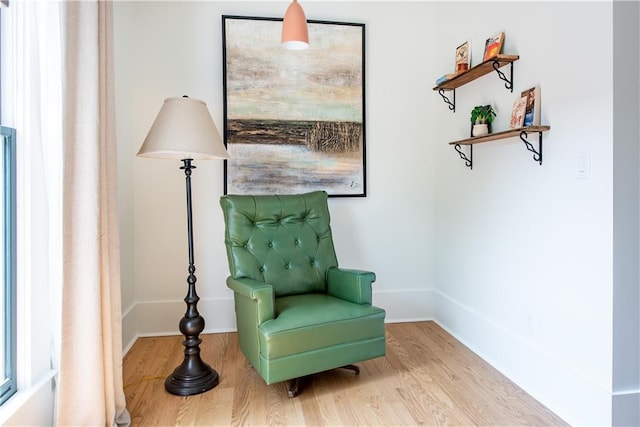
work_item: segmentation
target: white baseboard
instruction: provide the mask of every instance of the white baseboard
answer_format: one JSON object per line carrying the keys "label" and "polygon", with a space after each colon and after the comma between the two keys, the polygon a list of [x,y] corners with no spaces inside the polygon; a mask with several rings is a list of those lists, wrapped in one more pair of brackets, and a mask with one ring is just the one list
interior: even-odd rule
{"label": "white baseboard", "polygon": [[[142,302],[132,306],[123,314],[122,325],[123,357],[130,349],[138,337],[179,335],[179,323],[185,313],[186,307],[184,300],[176,301]],[[214,299],[201,299],[198,303],[198,311],[205,320],[205,328],[203,333],[214,333],[236,331],[233,303],[233,297]]]}
{"label": "white baseboard", "polygon": [[[183,300],[176,301],[146,302],[138,303],[131,307],[123,314],[122,323],[123,356],[127,353],[138,337],[153,336],[179,335],[178,324],[184,314],[186,306]],[[433,316],[431,290],[405,290],[403,291],[388,291],[374,292],[373,299],[374,305],[384,308],[386,312],[386,322],[390,323],[427,320],[431,320]],[[203,333],[215,333],[236,331],[233,295],[225,298],[211,299],[201,299],[198,303],[198,310],[205,320],[205,328]]]}
{"label": "white baseboard", "polygon": [[611,391],[604,386],[597,384],[573,368],[506,329],[502,326],[441,293],[434,290],[433,297],[435,322],[479,356],[571,425],[611,425]]}
{"label": "white baseboard", "polygon": [[385,322],[389,323],[396,323],[432,320],[434,316],[433,309],[433,290],[394,290],[392,291],[378,291],[373,293],[373,305],[383,308],[386,312]]}
{"label": "white baseboard", "polygon": [[122,325],[122,345],[123,357],[128,353],[138,336],[136,329],[136,321],[135,317],[136,313],[135,309],[136,305],[132,305],[126,310],[124,312],[121,319]]}

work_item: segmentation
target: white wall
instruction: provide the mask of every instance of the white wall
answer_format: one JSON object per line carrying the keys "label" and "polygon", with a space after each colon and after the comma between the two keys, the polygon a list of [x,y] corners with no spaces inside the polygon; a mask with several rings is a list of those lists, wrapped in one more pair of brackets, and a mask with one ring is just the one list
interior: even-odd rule
{"label": "white wall", "polygon": [[[474,64],[480,60],[487,33],[506,31],[504,53],[521,55],[514,65],[514,93],[508,92],[494,73],[456,91],[457,111],[454,116],[442,106],[436,114],[441,125],[432,132],[437,143],[437,242],[435,318],[463,342],[568,421],[577,424],[606,424],[611,422],[613,185],[612,181],[613,125],[612,68],[612,5],[602,2],[578,3],[541,2],[521,3],[438,3],[437,16],[456,16],[454,20],[436,20],[439,39],[433,57],[443,74],[450,64],[450,51],[467,38],[472,40]],[[541,86],[542,122],[552,127],[543,137],[543,164],[538,165],[518,137],[474,146],[472,170],[467,169],[447,142],[468,136],[468,113],[474,105],[490,103],[499,108],[495,129],[507,129],[513,99],[523,90],[534,85]],[[576,157],[583,151],[590,159],[590,176],[585,179],[576,176]]]}
{"label": "white wall", "polygon": [[[183,299],[186,292],[187,263],[184,174],[179,170],[180,162],[136,158],[135,155],[165,97],[187,94],[206,101],[219,128],[223,119],[221,15],[235,15],[280,17],[287,5],[281,2],[115,2],[116,65],[118,100],[118,133],[122,146],[120,159],[124,190],[122,247],[134,247],[132,253],[123,254],[124,347],[128,347],[136,335],[174,334],[185,309]],[[404,13],[390,16],[388,3],[373,3],[365,8],[359,3],[339,3],[339,14],[336,3],[312,2],[304,7],[310,19],[366,23],[367,147],[367,198],[330,198],[336,248],[341,266],[376,270],[374,301],[387,309],[389,322],[429,318],[428,296],[433,287],[434,267],[434,212],[433,207],[435,172],[428,121],[431,97],[428,56],[414,53],[424,51],[424,41],[430,32],[422,25],[430,5],[403,3]],[[205,332],[233,330],[235,326],[231,291],[223,284],[228,272],[223,243],[223,220],[218,202],[223,190],[221,161],[197,162],[192,181],[194,196],[195,263],[200,302],[198,306],[207,323]],[[385,30],[390,26],[397,28],[391,38]],[[124,183],[128,180],[133,183],[132,189]],[[382,221],[393,226],[381,226]]]}
{"label": "white wall", "polygon": [[[389,322],[432,318],[571,424],[611,424],[613,328],[613,53],[612,4],[608,2],[533,3],[439,2],[307,2],[303,5],[309,19],[362,22],[366,23],[367,133],[367,198],[330,199],[336,248],[342,266],[376,270],[375,303],[387,309]],[[134,158],[164,98],[186,94],[206,100],[218,126],[222,128],[221,14],[281,17],[287,2],[115,2],[118,119],[125,203],[122,245],[134,248],[123,261],[124,346],[130,345],[137,335],[177,334],[177,321],[183,316],[186,285],[186,232],[183,176],[178,162]],[[199,309],[207,321],[206,332],[234,329],[232,296],[223,283],[228,271],[223,243],[223,222],[217,199],[222,193],[222,165],[214,161],[199,162],[193,176]],[[517,138],[475,146],[473,171],[467,168],[447,142],[468,136],[468,112],[475,104],[492,103],[499,109],[494,129],[506,129],[512,102],[519,91],[536,84],[542,86],[542,121],[552,127],[544,136],[544,162],[539,166]],[[455,47],[469,38],[474,65],[481,58],[484,38],[497,31],[506,31],[505,52],[522,56],[515,64],[514,94],[506,90],[494,74],[456,90],[457,112],[453,115],[432,88],[435,78],[452,70]],[[576,156],[587,153],[591,168],[588,178],[576,177]]]}

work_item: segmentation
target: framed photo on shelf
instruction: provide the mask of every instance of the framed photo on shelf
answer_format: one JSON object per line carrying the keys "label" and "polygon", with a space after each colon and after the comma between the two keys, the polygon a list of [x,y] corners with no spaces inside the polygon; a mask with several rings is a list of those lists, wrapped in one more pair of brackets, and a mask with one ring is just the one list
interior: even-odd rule
{"label": "framed photo on shelf", "polygon": [[333,197],[366,197],[365,141],[365,24],[308,20],[310,48],[300,51],[284,50],[280,43],[282,19],[222,15],[224,112],[224,141],[230,156],[224,163],[224,194],[287,194],[323,190]]}
{"label": "framed photo on shelf", "polygon": [[456,65],[455,70],[456,74],[459,74],[468,71],[471,65],[471,56],[470,41],[465,42],[456,48],[456,58],[455,63]]}
{"label": "framed photo on shelf", "polygon": [[503,31],[499,33],[494,35],[490,37],[486,40],[483,58],[483,62],[493,58],[500,54],[503,46],[505,35]]}

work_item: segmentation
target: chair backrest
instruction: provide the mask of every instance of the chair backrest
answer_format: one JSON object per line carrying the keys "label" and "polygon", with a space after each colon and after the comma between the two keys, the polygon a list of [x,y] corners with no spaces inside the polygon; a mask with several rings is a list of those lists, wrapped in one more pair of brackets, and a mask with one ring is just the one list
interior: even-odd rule
{"label": "chair backrest", "polygon": [[225,226],[225,242],[230,272],[234,278],[249,278],[271,284],[277,297],[288,295],[317,292],[324,292],[326,288],[326,276],[328,269],[338,265],[334,248],[330,226],[330,218],[327,202],[327,194],[324,190],[296,195],[226,195],[221,197],[220,202],[224,214]]}

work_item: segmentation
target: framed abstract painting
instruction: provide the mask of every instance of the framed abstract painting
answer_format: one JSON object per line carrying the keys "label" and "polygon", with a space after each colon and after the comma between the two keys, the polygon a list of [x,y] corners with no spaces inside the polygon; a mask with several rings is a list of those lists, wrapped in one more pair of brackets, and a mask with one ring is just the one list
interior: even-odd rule
{"label": "framed abstract painting", "polygon": [[224,139],[230,158],[224,162],[224,194],[288,194],[324,190],[331,196],[366,196],[365,137],[365,24],[318,21],[308,20],[310,46],[306,50],[294,51],[282,49],[280,42],[282,19],[223,15],[222,20],[223,40]]}

